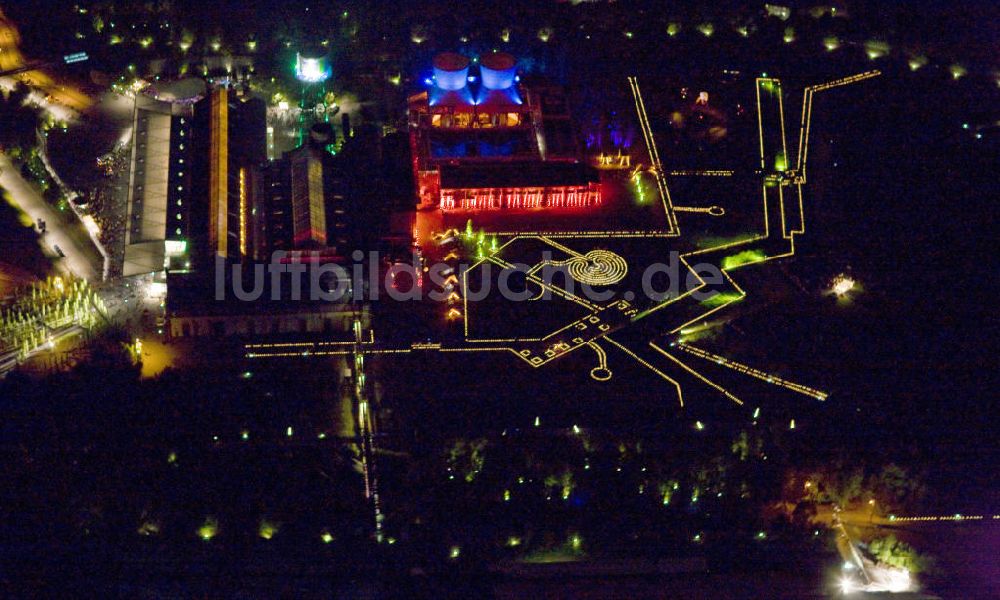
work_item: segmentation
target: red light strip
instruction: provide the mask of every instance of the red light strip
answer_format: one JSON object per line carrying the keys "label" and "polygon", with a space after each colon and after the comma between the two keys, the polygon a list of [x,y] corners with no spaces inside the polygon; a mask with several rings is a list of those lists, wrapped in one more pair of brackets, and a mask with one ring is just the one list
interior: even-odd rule
{"label": "red light strip", "polygon": [[602,200],[600,186],[597,182],[586,185],[574,186],[539,187],[489,188],[454,189],[442,189],[440,193],[439,207],[444,211],[520,210],[563,208],[591,208],[599,206]]}

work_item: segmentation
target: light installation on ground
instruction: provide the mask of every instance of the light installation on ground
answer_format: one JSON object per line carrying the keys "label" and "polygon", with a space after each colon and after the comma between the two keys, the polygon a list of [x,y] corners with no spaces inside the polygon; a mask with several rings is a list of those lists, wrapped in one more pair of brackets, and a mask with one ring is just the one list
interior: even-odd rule
{"label": "light installation on ground", "polygon": [[[605,344],[674,387],[680,407],[685,407],[680,378],[691,377],[752,413],[754,419],[760,418],[760,407],[746,407],[740,398],[678,357],[678,353],[687,354],[769,384],[819,400],[827,399],[826,392],[790,381],[693,346],[682,339],[691,330],[712,326],[706,318],[745,298],[747,293],[733,280],[728,271],[795,255],[795,237],[806,232],[802,197],[814,93],[878,76],[876,70],[805,88],[795,168],[788,168],[781,80],[764,76],[755,80],[760,147],[763,232],[679,255],[681,263],[699,283],[696,287],[644,309],[618,297],[602,305],[545,282],[533,273],[542,267],[542,260],[528,269],[527,279],[540,290],[585,310],[585,315],[545,335],[515,335],[504,337],[477,337],[470,327],[474,305],[467,302],[468,277],[479,265],[513,266],[501,255],[513,245],[533,240],[571,257],[566,262],[578,265],[577,273],[584,284],[593,270],[601,283],[620,281],[628,271],[628,261],[612,252],[602,256],[604,267],[589,259],[599,247],[581,251],[561,243],[600,243],[601,239],[639,238],[654,241],[681,235],[675,212],[699,214],[710,210],[676,210],[669,198],[664,173],[655,157],[653,169],[667,221],[666,229],[641,231],[495,232],[491,235],[510,238],[498,246],[479,246],[482,256],[460,275],[456,292],[461,298],[461,317],[463,338],[459,341],[416,343],[397,348],[379,347],[372,336],[370,343],[356,345],[354,352],[383,355],[428,351],[441,352],[508,352],[537,369],[585,345],[595,352],[596,363],[589,375],[598,382],[613,379]],[[679,304],[695,314],[659,334],[666,342],[651,341],[644,347],[633,347],[612,334],[633,324],[660,315],[684,314],[665,308]],[[247,358],[267,358],[351,354],[351,349],[322,349],[313,342],[284,348],[261,345],[247,346]],[[656,152],[637,80],[629,79],[650,157]],[[720,282],[709,284],[690,265],[692,259],[717,265],[723,276]],[[708,304],[693,297],[694,291],[715,292],[723,301]],[[732,171],[718,170],[705,172],[679,172],[675,175],[731,176]]]}

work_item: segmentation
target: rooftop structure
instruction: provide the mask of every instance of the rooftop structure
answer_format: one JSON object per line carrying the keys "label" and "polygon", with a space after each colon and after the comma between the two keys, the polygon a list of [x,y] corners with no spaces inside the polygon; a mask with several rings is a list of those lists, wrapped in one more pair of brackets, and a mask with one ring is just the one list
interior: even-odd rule
{"label": "rooftop structure", "polygon": [[224,86],[206,91],[203,81],[191,80],[170,88],[183,91],[179,96],[159,90],[155,98],[146,94],[136,95],[128,206],[124,276],[171,270],[185,270],[210,264],[214,256],[229,258],[250,255],[254,246],[251,214],[255,186],[251,167],[265,158],[265,107],[262,101],[239,97]]}
{"label": "rooftop structure", "polygon": [[597,174],[579,163],[579,152],[563,90],[558,86],[543,83],[523,84],[516,72],[516,59],[507,53],[493,53],[478,59],[478,76],[471,68],[469,58],[458,54],[442,53],[433,60],[433,78],[427,80],[428,89],[409,98],[409,123],[414,174],[421,208],[438,208],[444,211],[565,208],[583,208],[601,203],[601,193]]}
{"label": "rooftop structure", "polygon": [[183,221],[183,216],[177,219],[170,219],[170,206],[182,207],[190,198],[190,148],[193,108],[191,104],[161,101],[141,94],[136,96],[133,117],[133,138],[131,158],[123,275],[128,276],[164,270],[168,263],[170,256],[180,249],[186,236],[188,224]]}

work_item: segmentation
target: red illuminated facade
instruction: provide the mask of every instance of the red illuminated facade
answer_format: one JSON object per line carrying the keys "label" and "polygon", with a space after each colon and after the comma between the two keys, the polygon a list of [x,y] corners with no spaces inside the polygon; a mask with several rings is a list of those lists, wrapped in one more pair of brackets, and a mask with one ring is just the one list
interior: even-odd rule
{"label": "red illuminated facade", "polygon": [[508,188],[472,188],[442,189],[440,193],[440,209],[445,210],[506,210],[557,208],[582,208],[598,206],[601,201],[600,185],[595,182],[584,186],[520,187]]}
{"label": "red illuminated facade", "polygon": [[477,63],[457,54],[442,54],[434,59],[434,78],[428,80],[428,89],[409,98],[409,126],[414,175],[421,208],[449,211],[568,209],[583,209],[600,205],[601,191],[597,174],[580,162],[578,145],[562,89],[554,85],[521,83],[516,73],[516,60],[508,54],[496,53],[482,57]]}

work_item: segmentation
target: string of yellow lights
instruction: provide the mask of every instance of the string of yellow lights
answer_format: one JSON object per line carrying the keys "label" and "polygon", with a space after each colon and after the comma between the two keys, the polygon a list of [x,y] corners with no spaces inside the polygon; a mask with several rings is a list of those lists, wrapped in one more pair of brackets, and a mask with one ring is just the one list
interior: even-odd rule
{"label": "string of yellow lights", "polygon": [[812,109],[813,95],[818,92],[866,80],[881,75],[881,70],[871,70],[821,84],[806,87],[803,92],[802,113],[800,125],[800,132],[797,163],[798,183],[806,184],[806,171],[809,137]]}
{"label": "string of yellow lights", "polygon": [[745,403],[720,385],[710,380],[681,361],[651,341],[649,344],[653,349],[669,359],[694,376],[709,386],[723,394],[723,395],[737,404],[741,406]]}
{"label": "string of yellow lights", "polygon": [[724,177],[733,176],[734,171],[730,170],[672,170],[667,173],[672,176],[717,176]]}
{"label": "string of yellow lights", "polygon": [[607,358],[605,350],[600,346],[596,340],[591,340],[588,344],[596,353],[598,360],[598,366],[594,367],[590,372],[590,376],[597,381],[606,381],[610,380],[612,376],[612,372],[607,366]]}
{"label": "string of yellow lights", "polygon": [[640,364],[670,383],[674,386],[677,392],[678,400],[680,407],[683,408],[684,404],[682,389],[678,382],[667,375],[650,363],[642,358],[626,347],[622,345],[606,335],[604,339],[635,360]]}
{"label": "string of yellow lights", "polygon": [[680,235],[680,232],[668,186],[667,186],[664,173],[647,114],[638,81],[636,77],[630,75],[628,79],[633,95],[639,122],[655,174],[655,178],[668,223],[668,231],[673,235]]}
{"label": "string of yellow lights", "polygon": [[1000,514],[992,515],[968,515],[956,514],[954,515],[928,516],[916,516],[902,517],[894,515],[889,515],[888,520],[894,522],[936,522],[940,521],[949,522],[975,521],[992,520],[1000,520]]}
{"label": "string of yellow lights", "polygon": [[821,401],[826,401],[828,393],[806,386],[788,381],[776,376],[693,346],[686,343],[677,343],[674,347],[689,354],[731,369],[748,376],[764,381],[773,385],[779,386],[801,394],[810,396]]}

